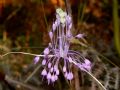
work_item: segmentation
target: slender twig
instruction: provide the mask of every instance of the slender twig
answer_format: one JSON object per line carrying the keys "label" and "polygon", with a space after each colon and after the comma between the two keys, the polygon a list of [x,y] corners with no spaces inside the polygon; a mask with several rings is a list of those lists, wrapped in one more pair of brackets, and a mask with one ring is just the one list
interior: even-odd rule
{"label": "slender twig", "polygon": [[71,10],[69,0],[65,0],[65,5],[67,14],[71,15]]}
{"label": "slender twig", "polygon": [[[4,23],[5,23],[17,14],[17,13],[21,8],[21,6],[18,7],[18,8],[13,11],[13,12],[9,14],[7,18],[5,19]],[[6,0],[2,0],[4,1]]]}
{"label": "slender twig", "polygon": [[74,67],[74,72],[75,82],[74,80],[75,84],[75,90],[81,90],[80,83],[79,79],[78,68]]}
{"label": "slender twig", "polygon": [[[34,56],[45,57],[45,55],[36,54],[24,52],[10,52],[6,53],[0,56],[3,57],[4,57],[10,54],[22,54]],[[53,57],[55,55],[48,55],[48,57]]]}
{"label": "slender twig", "polygon": [[46,26],[48,29],[47,17],[46,19],[45,12],[43,2],[44,1],[40,0],[41,1],[41,5],[43,12],[43,14]]}
{"label": "slender twig", "polygon": [[81,23],[84,17],[84,13],[86,5],[87,2],[85,1],[84,3],[80,3],[78,7],[78,15],[77,19],[78,19],[77,23],[79,26],[79,20]]}
{"label": "slender twig", "polygon": [[103,65],[101,66],[103,66],[106,73],[104,83],[105,88],[107,89],[107,88],[109,84],[110,76],[110,71],[112,70],[108,70],[109,67],[105,64]]}
{"label": "slender twig", "polygon": [[100,53],[98,52],[94,49],[95,51],[98,55],[99,56],[103,58],[108,62],[116,67],[118,67],[120,70],[120,67],[119,66],[115,64],[110,60],[106,57]]}
{"label": "slender twig", "polygon": [[116,76],[115,85],[115,89],[117,90],[119,87],[119,81],[120,77],[119,74],[119,70],[120,69],[116,68]]}
{"label": "slender twig", "polygon": [[[84,69],[84,71],[92,77],[104,90],[108,90],[100,83],[102,82],[100,82],[95,78],[97,77],[95,77],[88,71]],[[72,63],[74,63],[77,67],[77,63],[72,61]]]}
{"label": "slender twig", "polygon": [[68,13],[68,7],[67,0],[65,0],[65,4],[67,15]]}
{"label": "slender twig", "polygon": [[104,90],[108,90],[100,83],[102,82],[97,81],[99,80],[95,78],[91,73],[86,70],[83,70],[92,77],[103,89]]}
{"label": "slender twig", "polygon": [[106,57],[100,53],[95,49],[94,48],[87,45],[86,44],[87,48],[93,49],[91,50],[95,50],[93,51],[99,56],[103,58],[108,62],[113,65],[119,68],[120,70],[120,67],[119,66],[115,64],[110,60]]}
{"label": "slender twig", "polygon": [[36,68],[27,78],[24,82],[25,83],[27,83],[32,77],[39,69],[42,65],[40,63]]}

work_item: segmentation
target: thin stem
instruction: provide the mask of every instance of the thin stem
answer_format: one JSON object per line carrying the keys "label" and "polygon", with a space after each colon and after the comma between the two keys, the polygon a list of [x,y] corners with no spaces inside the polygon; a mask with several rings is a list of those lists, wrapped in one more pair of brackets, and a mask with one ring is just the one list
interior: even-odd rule
{"label": "thin stem", "polygon": [[38,65],[34,71],[30,74],[24,82],[25,83],[27,83],[32,77],[39,69],[42,65],[40,65],[42,64]]}
{"label": "thin stem", "polygon": [[115,85],[115,89],[117,90],[119,87],[119,80],[120,78],[119,73],[119,69],[117,68],[116,72],[116,76]]}
{"label": "thin stem", "polygon": [[44,18],[47,28],[48,28],[47,17],[46,19],[45,12],[43,2],[44,1],[40,0],[41,2],[41,4],[43,12]]}
{"label": "thin stem", "polygon": [[[108,90],[97,80],[91,73],[84,69],[84,71],[90,75],[101,87],[105,90]],[[74,63],[77,67],[77,63],[72,61],[72,63]]]}
{"label": "thin stem", "polygon": [[67,1],[69,0],[65,0],[65,4],[67,15],[68,13],[68,6]]}
{"label": "thin stem", "polygon": [[119,68],[120,70],[120,67],[119,66],[115,64],[109,59],[102,54],[100,53],[92,47],[87,45],[86,45],[88,49],[90,49],[94,50],[97,55],[103,58],[108,62],[113,65]]}
{"label": "thin stem", "polygon": [[77,23],[79,26],[79,21],[82,22],[84,17],[84,13],[87,1],[86,3],[86,1],[82,3],[78,2],[80,3],[78,7],[78,15],[77,19],[78,19]]}
{"label": "thin stem", "polygon": [[71,15],[71,10],[69,0],[65,0],[65,5],[67,14]]}
{"label": "thin stem", "polygon": [[103,58],[111,64],[119,68],[120,70],[120,67],[112,62],[112,61],[100,53],[96,51],[98,50],[96,50],[92,47],[87,47],[93,49],[97,55]]}
{"label": "thin stem", "polygon": [[[10,54],[22,54],[34,56],[45,57],[45,55],[34,54],[25,52],[9,52],[0,56],[3,57],[4,57]],[[48,57],[53,57],[55,55],[48,55]]]}
{"label": "thin stem", "polygon": [[86,70],[83,70],[92,77],[103,89],[104,90],[108,90],[101,84],[102,83],[98,81],[91,73]]}

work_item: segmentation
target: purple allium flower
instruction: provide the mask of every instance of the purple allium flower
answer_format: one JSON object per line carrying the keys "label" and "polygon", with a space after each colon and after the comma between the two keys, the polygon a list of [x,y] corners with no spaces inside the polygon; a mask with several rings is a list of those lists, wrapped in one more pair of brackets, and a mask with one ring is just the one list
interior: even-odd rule
{"label": "purple allium flower", "polygon": [[[54,23],[53,21],[52,29],[49,33],[49,36],[51,40],[51,42],[50,42],[48,47],[43,51],[44,55],[44,59],[42,61],[42,65],[44,65],[44,68],[41,74],[41,75],[45,76],[48,81],[48,83],[53,82],[55,82],[58,78],[60,72],[59,69],[59,64],[62,62],[64,62],[64,64],[62,68],[64,75],[67,78],[65,79],[72,80],[74,77],[71,69],[73,64],[77,66],[79,68],[84,71],[85,70],[89,71],[91,68],[91,62],[83,56],[82,55],[82,54],[76,51],[68,49],[70,48],[70,38],[72,38],[75,36],[73,36],[71,32],[72,28],[72,20],[70,15],[66,15],[68,14],[61,9],[57,9],[56,12],[56,19]],[[83,34],[79,34],[76,36],[75,37],[80,38],[84,37],[83,36]],[[50,57],[49,56],[49,55],[54,55]]]}

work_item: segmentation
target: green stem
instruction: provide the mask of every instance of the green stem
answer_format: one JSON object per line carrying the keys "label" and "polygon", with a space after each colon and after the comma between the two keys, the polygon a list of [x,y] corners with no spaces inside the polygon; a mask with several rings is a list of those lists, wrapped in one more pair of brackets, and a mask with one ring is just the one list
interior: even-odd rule
{"label": "green stem", "polygon": [[119,26],[119,22],[118,9],[118,0],[113,0],[113,16],[114,30],[114,34],[115,46],[118,53],[120,56],[120,33]]}
{"label": "green stem", "polygon": [[47,17],[46,19],[45,12],[43,2],[44,1],[40,0],[41,2],[42,9],[43,11],[43,15],[45,22],[47,28],[48,28]]}
{"label": "green stem", "polygon": [[77,25],[79,21],[82,22],[84,17],[84,13],[86,5],[87,2],[85,1],[84,3],[80,3],[79,6],[78,10],[78,14],[77,21],[78,19],[77,23]]}

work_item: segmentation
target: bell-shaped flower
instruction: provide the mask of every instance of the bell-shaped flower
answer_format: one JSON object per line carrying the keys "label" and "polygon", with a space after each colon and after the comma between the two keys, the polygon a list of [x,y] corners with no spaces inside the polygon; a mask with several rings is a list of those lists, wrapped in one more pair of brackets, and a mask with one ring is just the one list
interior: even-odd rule
{"label": "bell-shaped flower", "polygon": [[53,35],[53,33],[51,32],[49,32],[49,36],[52,41]]}
{"label": "bell-shaped flower", "polygon": [[41,75],[46,76],[47,74],[47,73],[46,69],[42,69],[44,70],[41,72]]}
{"label": "bell-shaped flower", "polygon": [[45,65],[46,63],[46,59],[44,59],[43,58],[42,65]]}
{"label": "bell-shaped flower", "polygon": [[39,62],[40,58],[41,57],[37,56],[34,58],[34,64],[37,64]]}
{"label": "bell-shaped flower", "polygon": [[48,55],[49,53],[49,48],[45,48],[44,53],[44,55]]}

